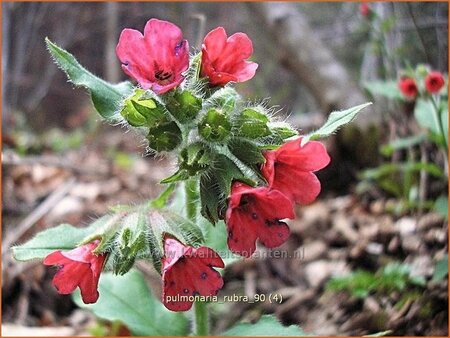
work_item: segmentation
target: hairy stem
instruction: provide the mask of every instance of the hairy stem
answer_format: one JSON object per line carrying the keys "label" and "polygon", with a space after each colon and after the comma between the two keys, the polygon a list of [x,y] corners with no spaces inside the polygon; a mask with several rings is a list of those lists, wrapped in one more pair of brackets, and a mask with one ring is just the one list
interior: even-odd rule
{"label": "hairy stem", "polygon": [[[207,308],[207,304],[204,302],[196,301],[194,304],[194,324],[193,328],[194,330],[193,334],[197,336],[209,336],[209,317]],[[198,180],[194,179],[190,179],[185,182],[186,210],[186,214],[189,220],[193,222],[197,222],[197,217],[198,211],[197,207],[198,201]]]}

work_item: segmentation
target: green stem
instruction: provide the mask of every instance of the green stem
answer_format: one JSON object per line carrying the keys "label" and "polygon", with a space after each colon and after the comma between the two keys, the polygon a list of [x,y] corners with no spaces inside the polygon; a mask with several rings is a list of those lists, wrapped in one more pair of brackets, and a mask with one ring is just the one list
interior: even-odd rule
{"label": "green stem", "polygon": [[[197,215],[198,211],[197,207],[198,197],[198,180],[194,179],[190,179],[185,182],[186,210],[186,214],[189,220],[193,222],[197,222]],[[207,308],[207,304],[204,302],[196,301],[194,304],[194,335],[199,336],[209,336],[209,317]]]}
{"label": "green stem", "polygon": [[433,111],[433,115],[440,134],[444,141],[445,153],[445,158],[447,161],[448,157],[448,146],[446,141],[446,137],[443,126],[441,117],[440,116],[440,110],[434,96],[431,96],[431,101],[434,108]]}
{"label": "green stem", "polygon": [[186,201],[185,199],[186,207],[186,215],[189,220],[195,223],[197,220],[197,209],[198,195],[198,191],[197,187],[198,181],[195,179],[190,179],[186,181],[185,182],[185,189]]}
{"label": "green stem", "polygon": [[207,303],[198,301],[194,303],[194,311],[195,321],[194,334],[197,336],[208,336],[209,334],[209,317],[207,309]]}

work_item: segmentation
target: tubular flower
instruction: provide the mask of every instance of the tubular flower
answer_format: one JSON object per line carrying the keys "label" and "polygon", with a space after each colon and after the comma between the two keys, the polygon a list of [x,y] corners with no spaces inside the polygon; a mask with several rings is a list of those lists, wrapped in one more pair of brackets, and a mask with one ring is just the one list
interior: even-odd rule
{"label": "tubular flower", "polygon": [[44,265],[57,265],[59,268],[53,279],[53,283],[59,294],[71,294],[78,286],[80,289],[83,302],[87,304],[96,302],[99,296],[97,288],[100,274],[107,254],[96,255],[91,252],[97,247],[100,242],[99,239],[67,252],[56,251],[48,255],[44,260]]}
{"label": "tubular flower", "polygon": [[259,64],[245,60],[250,57],[253,52],[252,42],[246,34],[242,33],[236,33],[227,38],[227,35],[223,27],[218,27],[208,33],[204,39],[202,47],[202,56],[201,75],[209,78],[209,83],[213,86],[223,86],[229,82],[245,82],[253,77]]}
{"label": "tubular flower", "polygon": [[445,81],[444,77],[441,73],[437,71],[433,71],[428,74],[425,79],[425,87],[428,92],[433,93],[438,93],[444,85]]}
{"label": "tubular flower", "polygon": [[235,182],[232,186],[228,207],[226,214],[226,222],[228,230],[228,246],[231,251],[245,257],[250,257],[254,252],[256,248],[255,243],[258,238],[263,245],[269,248],[273,248],[281,245],[286,241],[290,233],[289,228],[286,223],[280,220],[287,218],[293,219],[295,216],[292,203],[287,197],[277,190],[271,190],[267,187],[254,188],[239,182]]}
{"label": "tubular flower", "polygon": [[152,89],[155,93],[160,94],[164,93],[178,86],[184,79],[182,73],[188,69],[189,63],[189,49],[188,42],[184,40],[180,28],[169,22],[156,19],[150,19],[145,26],[143,35],[139,31],[132,29],[124,29],[121,34],[116,49],[116,53],[122,64],[122,68],[126,74],[135,79],[143,89]]}
{"label": "tubular flower", "polygon": [[299,204],[308,204],[314,201],[320,192],[321,187],[320,182],[313,172],[323,168],[329,164],[330,158],[323,144],[316,141],[310,141],[301,147],[301,142],[302,138],[300,138],[287,142],[276,150],[263,152],[266,161],[262,167],[262,173],[268,182],[270,188],[280,191],[291,200]]}
{"label": "tubular flower", "polygon": [[418,88],[414,79],[408,77],[404,77],[399,80],[398,85],[399,88],[401,92],[405,97],[410,98],[415,98],[418,94]]}
{"label": "tubular flower", "polygon": [[224,268],[224,263],[218,254],[208,247],[204,247],[194,248],[183,244],[170,236],[166,235],[164,239],[164,256],[162,260],[163,276],[162,274],[163,286],[163,292],[162,299],[163,303],[169,310],[176,311],[186,311],[190,309],[193,303],[195,296],[211,296],[216,295],[223,286],[223,280],[219,272],[213,267]]}

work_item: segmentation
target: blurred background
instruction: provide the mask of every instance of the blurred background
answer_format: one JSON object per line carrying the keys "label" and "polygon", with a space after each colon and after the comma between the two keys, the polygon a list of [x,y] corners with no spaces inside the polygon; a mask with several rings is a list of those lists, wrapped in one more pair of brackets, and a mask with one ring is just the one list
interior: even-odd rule
{"label": "blurred background", "polygon": [[[255,46],[252,60],[260,64],[256,76],[250,81],[236,86],[241,95],[254,102],[268,97],[281,115],[303,132],[319,127],[330,112],[370,101],[375,103],[350,126],[325,142],[334,162],[319,174],[324,189],[317,203],[297,209],[298,219],[291,223],[292,235],[282,250],[304,253],[301,259],[259,259],[236,262],[226,269],[224,294],[276,293],[284,295],[282,304],[258,303],[254,304],[230,303],[214,306],[213,317],[217,334],[242,318],[252,322],[265,313],[274,313],[283,324],[299,324],[305,332],[321,335],[362,335],[384,332],[390,335],[448,335],[448,293],[447,158],[439,145],[417,120],[415,102],[400,98],[395,84],[401,75],[420,65],[448,74],[448,2],[367,2],[368,11],[359,3],[225,3],[186,2],[182,3],[12,3],[2,3],[2,216],[3,220],[2,273],[3,335],[26,335],[127,334],[126,327],[98,320],[90,313],[76,308],[70,297],[58,296],[51,283],[52,272],[35,262],[18,264],[10,258],[9,246],[29,239],[38,231],[62,223],[82,225],[105,213],[110,205],[140,202],[157,196],[162,189],[158,183],[173,167],[173,159],[144,157],[145,145],[137,135],[100,122],[85,91],[73,87],[51,60],[44,43],[45,36],[72,53],[89,71],[113,83],[126,80],[114,51],[122,28],[143,29],[147,20],[153,17],[173,22],[181,28],[193,51],[198,50],[206,33],[218,26],[223,26],[229,35],[238,31],[247,33]],[[158,278],[146,264],[140,264],[151,286],[158,290]],[[392,146],[392,141],[422,135],[422,139],[402,147]],[[402,165],[415,162],[423,164],[413,168]]]}

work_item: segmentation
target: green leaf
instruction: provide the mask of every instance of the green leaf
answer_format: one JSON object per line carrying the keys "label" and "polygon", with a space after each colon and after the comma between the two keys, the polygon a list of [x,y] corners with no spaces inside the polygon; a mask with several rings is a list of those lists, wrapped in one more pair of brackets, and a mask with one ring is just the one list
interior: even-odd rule
{"label": "green leaf", "polygon": [[156,209],[160,209],[164,207],[168,204],[168,201],[171,196],[172,195],[176,188],[176,184],[169,184],[167,188],[156,198],[150,201],[150,205],[151,207]]}
{"label": "green leaf", "polygon": [[394,151],[407,148],[420,144],[426,140],[427,140],[427,135],[425,134],[418,134],[420,135],[416,135],[409,137],[396,139],[388,143],[389,144],[382,145],[380,152],[385,156],[390,156],[392,155]]}
{"label": "green leaf", "polygon": [[366,107],[372,104],[371,102],[363,104],[348,109],[343,111],[336,111],[331,113],[328,118],[324,125],[317,130],[312,132],[304,137],[303,138],[301,143],[302,146],[307,143],[308,140],[313,140],[326,137],[332,134],[340,128],[340,127],[353,121],[356,117],[359,112]]}
{"label": "green leaf", "polygon": [[95,108],[102,117],[112,122],[119,120],[120,118],[118,113],[123,99],[132,92],[132,86],[130,82],[125,82],[113,85],[105,81],[94,75],[80,65],[73,55],[58,46],[46,38],[46,45],[54,60],[58,65],[66,74],[71,82],[78,86],[86,88],[90,92],[92,101]]}
{"label": "green leaf", "polygon": [[230,193],[232,182],[235,180],[239,180],[248,183],[250,183],[246,177],[235,163],[228,157],[222,154],[216,156],[210,170],[208,170],[200,176],[200,188],[201,214],[212,223],[215,224],[220,216],[224,215],[226,207],[226,199]]}
{"label": "green leaf", "polygon": [[246,165],[258,164],[259,163],[264,163],[265,159],[261,151],[258,146],[251,142],[243,139],[234,138],[228,143],[228,147],[232,154]]}
{"label": "green leaf", "polygon": [[270,315],[263,315],[256,324],[246,323],[242,323],[235,326],[220,335],[227,336],[310,336],[310,334],[306,334],[302,329],[297,326],[293,325],[289,326],[283,326],[274,316]]}
{"label": "green leaf", "polygon": [[445,141],[448,147],[448,130],[449,122],[448,111],[448,107],[441,112],[441,117],[440,117],[443,129]]}
{"label": "green leaf", "polygon": [[444,279],[447,274],[448,276],[448,255],[445,255],[443,259],[439,260],[436,264],[434,272],[432,279],[434,281],[440,281]]}
{"label": "green leaf", "polygon": [[86,228],[77,228],[69,224],[62,224],[56,227],[45,230],[39,233],[33,238],[24,244],[12,247],[13,256],[16,260],[25,261],[36,259],[42,259],[52,252],[59,250],[71,250],[73,249],[89,236],[106,224],[109,220],[111,216],[107,215],[99,219]]}
{"label": "green leaf", "polygon": [[134,335],[143,336],[172,336],[187,335],[189,324],[187,318],[181,313],[175,313],[166,309],[159,300],[154,297],[147,285],[141,272],[132,270],[123,276],[115,276],[110,273],[102,273],[99,284],[99,290],[100,296],[97,302],[93,304],[83,304],[78,290],[73,295],[73,300],[80,307],[91,311],[100,318],[111,321],[121,321],[131,330]]}
{"label": "green leaf", "polygon": [[400,100],[404,101],[404,97],[399,89],[396,81],[375,81],[371,82],[365,82],[363,85],[366,90],[368,90],[371,95],[376,96],[383,96],[389,99]]}
{"label": "green leaf", "polygon": [[433,113],[434,108],[430,100],[417,99],[414,110],[414,114],[417,121],[420,126],[429,130],[435,133],[439,133],[439,129],[437,124],[434,118]]}
{"label": "green leaf", "polygon": [[439,214],[441,214],[447,221],[448,219],[448,197],[446,196],[441,196],[435,201],[434,208]]}
{"label": "green leaf", "polygon": [[205,241],[204,245],[213,249],[220,254],[224,262],[227,267],[234,262],[243,258],[236,254],[234,254],[229,250],[227,242],[227,236],[228,238],[227,229],[225,224],[221,219],[215,226],[211,226],[211,224],[209,221],[202,217],[199,222],[205,234]]}

